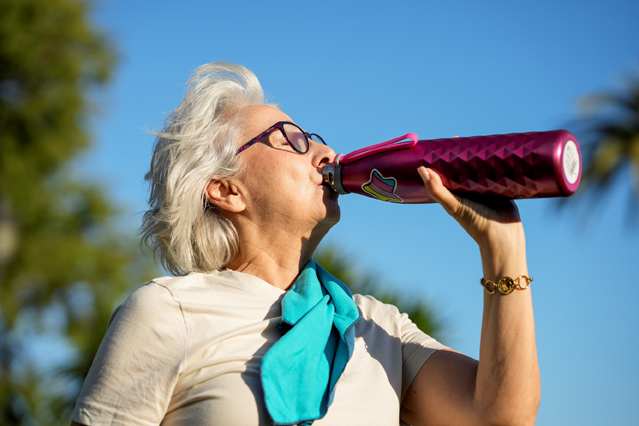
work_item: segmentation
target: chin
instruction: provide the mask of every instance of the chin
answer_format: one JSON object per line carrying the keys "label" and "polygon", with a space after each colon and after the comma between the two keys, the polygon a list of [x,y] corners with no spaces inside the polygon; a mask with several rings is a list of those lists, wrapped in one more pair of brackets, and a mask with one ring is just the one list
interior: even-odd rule
{"label": "chin", "polygon": [[331,227],[339,222],[341,215],[341,209],[336,199],[334,200],[329,200],[325,202],[326,210],[326,214],[325,221],[329,223]]}
{"label": "chin", "polygon": [[313,235],[316,240],[316,246],[323,239],[333,226],[339,222],[341,213],[340,208],[336,203],[332,203],[332,205],[327,207],[326,213],[323,219],[317,223],[313,231]]}

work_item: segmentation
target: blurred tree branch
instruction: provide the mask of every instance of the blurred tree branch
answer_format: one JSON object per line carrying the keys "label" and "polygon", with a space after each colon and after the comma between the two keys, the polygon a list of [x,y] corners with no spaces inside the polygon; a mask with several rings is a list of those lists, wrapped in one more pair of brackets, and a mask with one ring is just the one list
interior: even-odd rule
{"label": "blurred tree branch", "polygon": [[580,101],[581,117],[573,123],[581,146],[583,166],[580,188],[572,198],[559,200],[562,207],[578,202],[588,202],[588,213],[593,211],[593,206],[601,203],[610,192],[617,179],[629,173],[631,189],[627,215],[628,223],[638,223],[637,207],[639,207],[639,73],[635,73],[625,78],[625,90],[606,93],[598,93],[585,97]]}
{"label": "blurred tree branch", "polygon": [[[141,254],[136,242],[131,238],[123,237],[114,229],[113,220],[117,213],[99,186],[76,180],[67,169],[70,160],[91,145],[86,123],[92,109],[88,92],[108,82],[115,60],[113,48],[88,20],[88,3],[81,0],[0,0],[0,425],[69,424],[70,411],[106,328],[106,323],[115,305],[132,284],[140,284],[151,275],[154,268]],[[54,355],[41,345],[48,337],[68,348],[71,354],[64,366],[49,362]]]}

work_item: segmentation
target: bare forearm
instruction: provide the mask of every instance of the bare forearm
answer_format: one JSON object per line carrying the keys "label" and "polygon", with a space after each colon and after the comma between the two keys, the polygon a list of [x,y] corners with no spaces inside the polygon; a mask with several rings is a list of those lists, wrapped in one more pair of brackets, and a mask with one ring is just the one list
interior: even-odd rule
{"label": "bare forearm", "polygon": [[[479,364],[476,385],[475,402],[490,424],[526,425],[534,424],[540,397],[539,372],[535,339],[534,320],[530,287],[526,290],[516,290],[505,296],[498,291],[493,294],[484,293],[484,306]],[[528,274],[525,249],[525,239],[521,223],[509,225],[510,229],[483,241],[480,247],[482,257],[484,278],[496,281],[505,276],[513,278]]]}
{"label": "bare forearm", "polygon": [[[449,351],[439,351],[426,362],[409,388],[404,400],[403,415],[414,424],[427,425],[503,425],[514,426],[534,424],[540,397],[539,372],[536,350],[531,290],[525,289],[507,294],[485,294],[479,362]],[[468,233],[479,245],[482,258],[484,278],[494,281],[506,276],[513,278],[528,274],[526,258],[525,237],[518,210],[514,202],[502,199],[487,200],[483,203],[454,195],[445,188],[437,172],[422,167],[418,169],[429,195],[440,204]]]}

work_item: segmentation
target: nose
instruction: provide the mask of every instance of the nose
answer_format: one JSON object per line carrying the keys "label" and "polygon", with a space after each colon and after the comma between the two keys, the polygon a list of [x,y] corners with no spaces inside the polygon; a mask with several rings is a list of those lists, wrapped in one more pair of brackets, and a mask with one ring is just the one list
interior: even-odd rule
{"label": "nose", "polygon": [[311,154],[312,158],[312,163],[314,167],[318,168],[322,168],[329,164],[331,164],[336,156],[336,154],[333,149],[326,145],[314,141],[310,141],[310,146],[309,150]]}

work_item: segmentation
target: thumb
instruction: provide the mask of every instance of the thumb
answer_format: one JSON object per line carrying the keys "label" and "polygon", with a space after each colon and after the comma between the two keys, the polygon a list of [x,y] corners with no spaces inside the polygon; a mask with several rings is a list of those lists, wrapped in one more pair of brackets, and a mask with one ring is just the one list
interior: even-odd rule
{"label": "thumb", "polygon": [[422,166],[418,168],[418,172],[424,183],[426,189],[430,197],[437,202],[442,205],[447,212],[452,215],[457,212],[461,203],[459,197],[453,194],[445,187],[439,174],[432,169]]}

